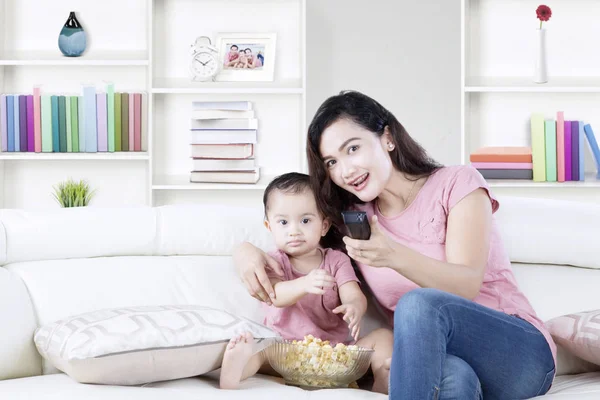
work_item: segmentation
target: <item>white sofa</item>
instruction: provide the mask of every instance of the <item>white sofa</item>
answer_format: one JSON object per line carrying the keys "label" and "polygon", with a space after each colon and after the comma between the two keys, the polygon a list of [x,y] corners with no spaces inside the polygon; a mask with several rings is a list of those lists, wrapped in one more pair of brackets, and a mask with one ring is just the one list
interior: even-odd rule
{"label": "white sofa", "polygon": [[[249,296],[235,274],[230,256],[234,246],[246,239],[265,249],[272,248],[270,236],[261,224],[262,210],[219,206],[178,205],[154,208],[81,208],[44,211],[0,210],[0,360],[0,399],[166,399],[263,399],[284,397],[288,399],[342,399],[365,398],[382,399],[386,396],[353,389],[310,391],[284,385],[276,378],[257,376],[246,381],[240,391],[220,391],[217,385],[218,370],[206,376],[128,387],[80,384],[42,360],[33,343],[32,336],[38,326],[75,314],[104,308],[141,305],[198,304],[222,308],[261,321],[259,303]],[[501,197],[500,211],[496,214],[521,287],[542,319],[546,320],[567,313],[600,308],[600,205]],[[576,360],[560,353],[558,375],[547,399],[600,399],[600,371],[564,376],[564,371],[578,369]],[[364,333],[378,325],[378,317],[372,310],[364,322]]]}

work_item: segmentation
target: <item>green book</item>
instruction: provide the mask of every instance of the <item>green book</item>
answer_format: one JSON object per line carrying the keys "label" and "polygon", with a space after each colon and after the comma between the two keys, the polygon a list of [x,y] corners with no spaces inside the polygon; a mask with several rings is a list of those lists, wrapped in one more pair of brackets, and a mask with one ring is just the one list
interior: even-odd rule
{"label": "green book", "polygon": [[42,152],[52,152],[52,118],[51,99],[51,95],[42,95],[40,100],[41,106],[41,119],[42,141]]}
{"label": "green book", "polygon": [[71,117],[70,96],[65,96],[65,103],[66,125],[66,130],[67,148],[67,152],[72,152],[72,144],[71,123]]}
{"label": "green book", "polygon": [[556,126],[556,122],[553,120],[545,120],[545,153],[546,175],[546,181],[553,182],[557,182],[557,149]]}
{"label": "green book", "polygon": [[66,120],[65,97],[64,95],[58,95],[58,123],[59,145],[59,152],[66,152],[67,150]]}
{"label": "green book", "polygon": [[543,114],[539,113],[534,113],[531,115],[530,122],[531,127],[530,129],[532,149],[533,177],[533,181],[546,181],[546,169],[545,156],[546,152],[545,147],[545,123]]}
{"label": "green book", "polygon": [[79,132],[78,109],[78,96],[70,96],[71,121],[72,152],[79,152]]}
{"label": "green book", "polygon": [[115,128],[114,99],[114,84],[111,83],[107,85],[107,125],[108,147],[108,152],[115,152]]}
{"label": "green book", "polygon": [[129,149],[129,93],[122,93],[121,100],[121,141],[122,151],[128,151]]}
{"label": "green book", "polygon": [[115,143],[115,151],[121,151],[122,148],[121,143],[122,138],[121,137],[121,93],[116,93],[114,97],[114,121]]}

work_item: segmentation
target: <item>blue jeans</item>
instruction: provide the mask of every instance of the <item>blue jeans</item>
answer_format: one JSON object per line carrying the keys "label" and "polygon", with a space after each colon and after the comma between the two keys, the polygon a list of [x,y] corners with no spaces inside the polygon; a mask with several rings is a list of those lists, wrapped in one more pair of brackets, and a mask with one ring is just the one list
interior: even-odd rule
{"label": "blue jeans", "polygon": [[543,335],[532,325],[523,319],[494,310],[463,298],[440,290],[419,288],[411,291],[403,296],[398,303],[394,317],[394,345],[390,376],[390,399],[394,400],[501,399],[525,399],[544,394],[549,390],[554,376],[555,366],[550,348]]}

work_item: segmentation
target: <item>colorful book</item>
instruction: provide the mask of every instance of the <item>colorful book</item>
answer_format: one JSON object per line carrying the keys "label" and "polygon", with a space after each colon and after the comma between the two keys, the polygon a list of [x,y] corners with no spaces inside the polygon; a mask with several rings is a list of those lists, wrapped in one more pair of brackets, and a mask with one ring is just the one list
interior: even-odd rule
{"label": "colorful book", "polygon": [[258,119],[254,118],[248,119],[211,119],[205,120],[191,119],[191,129],[196,130],[227,130],[258,129]]}
{"label": "colorful book", "polygon": [[121,143],[122,151],[129,151],[129,93],[122,93],[121,98],[121,133],[122,139]]}
{"label": "colorful book", "polygon": [[41,125],[41,140],[42,152],[53,152],[53,129],[52,106],[52,100],[50,95],[41,95],[40,101],[41,109],[40,113]]}
{"label": "colorful book", "polygon": [[33,87],[33,98],[34,120],[34,146],[35,152],[42,152],[42,133],[41,110],[41,90],[39,86]]}
{"label": "colorful book", "polygon": [[556,148],[557,170],[557,182],[565,182],[565,170],[564,137],[564,112],[560,111],[557,112],[556,129]]}
{"label": "colorful book", "polygon": [[251,157],[254,155],[254,144],[206,144],[204,145],[191,145],[191,157],[196,158],[230,159],[243,159]]}
{"label": "colorful book", "polygon": [[79,140],[79,152],[86,152],[86,147],[85,143],[86,135],[86,130],[87,126],[85,122],[85,101],[83,95],[78,95],[78,118]]}
{"label": "colorful book", "polygon": [[14,129],[13,133],[14,141],[14,152],[18,152],[22,151],[20,147],[20,110],[19,112],[20,106],[19,95],[13,95],[14,103],[13,101],[14,109],[13,113]]}
{"label": "colorful book", "polygon": [[571,165],[572,181],[579,181],[579,121],[571,121]]}
{"label": "colorful book", "polygon": [[134,151],[135,141],[135,106],[134,108],[135,98],[134,93],[129,93],[129,132],[128,130],[129,136],[129,151]]}
{"label": "colorful book", "polygon": [[556,140],[556,122],[553,120],[547,119],[549,120],[545,120],[545,147],[546,155],[545,159],[546,169],[546,181],[553,182],[557,182],[557,157]]}
{"label": "colorful book", "polygon": [[532,151],[533,173],[533,180],[538,182],[542,181],[546,181],[546,161],[545,138],[545,124],[543,115],[540,113],[534,113],[531,117],[531,137]]}
{"label": "colorful book", "polygon": [[485,179],[520,179],[529,180],[533,179],[535,172],[534,170],[516,169],[481,169],[483,170],[478,170]]}
{"label": "colorful book", "polygon": [[134,103],[134,151],[141,151],[141,117],[142,119],[141,112],[141,93],[133,93]]}
{"label": "colorful book", "polygon": [[115,151],[122,151],[121,122],[122,124],[121,117],[121,93],[115,93],[114,100],[114,124],[115,146]]}
{"label": "colorful book", "polygon": [[110,82],[107,86],[106,102],[107,114],[107,134],[108,146],[107,150],[110,152],[115,152],[115,107],[114,102],[115,98],[114,91],[114,84]]}
{"label": "colorful book", "polygon": [[199,182],[222,183],[256,183],[260,177],[260,171],[259,166],[253,169],[241,171],[195,171],[190,173],[190,182]]}
{"label": "colorful book", "polygon": [[14,133],[14,97],[11,95],[6,95],[7,107],[6,105],[7,113],[6,117],[7,119],[7,147],[9,152],[15,152]]}
{"label": "colorful book", "polygon": [[19,114],[20,122],[19,120],[20,132],[20,152],[28,152],[27,135],[27,100],[26,95],[19,95]]}
{"label": "colorful book", "polygon": [[72,143],[71,120],[71,115],[70,96],[64,96],[65,98],[65,105],[66,127],[66,140],[67,144],[66,149],[67,152],[73,152]]}
{"label": "colorful book", "polygon": [[498,162],[474,162],[470,165],[477,169],[533,169],[533,163],[520,163]]}
{"label": "colorful book", "polygon": [[98,152],[107,152],[108,150],[107,120],[107,97],[106,93],[97,93],[97,117],[97,131],[98,139],[97,148]]}
{"label": "colorful book", "polygon": [[572,181],[572,171],[571,148],[571,121],[564,121],[564,148],[565,154],[565,181]]}
{"label": "colorful book", "polygon": [[148,147],[148,114],[147,95],[144,91],[141,94],[141,151],[147,151]]}
{"label": "colorful book", "polygon": [[71,128],[71,134],[72,152],[79,152],[79,128],[78,113],[79,115],[78,106],[78,96],[70,96],[70,106]]}
{"label": "colorful book", "polygon": [[59,123],[59,103],[57,95],[51,95],[51,106],[52,112],[51,110],[52,124],[52,152],[60,152],[60,146]]}
{"label": "colorful book", "polygon": [[27,125],[27,152],[35,152],[35,136],[34,132],[35,128],[34,121],[35,121],[34,116],[34,100],[33,95],[26,95]]}
{"label": "colorful book", "polygon": [[85,151],[94,153],[98,151],[97,120],[96,114],[97,110],[96,101],[96,88],[91,85],[83,87],[84,107],[85,131]]}
{"label": "colorful book", "polygon": [[66,123],[66,116],[65,99],[65,95],[58,95],[58,117],[59,139],[59,146],[60,152],[67,152],[67,146]]}
{"label": "colorful book", "polygon": [[239,111],[252,110],[253,106],[252,102],[246,101],[212,101],[208,102],[204,101],[192,101],[192,110],[234,110]]}
{"label": "colorful book", "polygon": [[7,112],[6,99],[6,95],[2,94],[0,97],[0,126],[1,148],[1,152],[8,152],[7,121]]}
{"label": "colorful book", "polygon": [[579,120],[579,151],[578,149],[579,157],[579,181],[585,181],[585,148],[584,141],[585,143],[584,122]]}

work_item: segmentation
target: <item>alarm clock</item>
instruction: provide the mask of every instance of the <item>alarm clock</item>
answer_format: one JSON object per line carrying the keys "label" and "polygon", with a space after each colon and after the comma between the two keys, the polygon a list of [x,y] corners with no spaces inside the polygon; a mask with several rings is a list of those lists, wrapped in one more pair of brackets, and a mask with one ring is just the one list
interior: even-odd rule
{"label": "alarm clock", "polygon": [[215,76],[220,72],[220,63],[218,55],[218,51],[216,47],[212,46],[210,39],[204,35],[196,39],[194,44],[191,45],[191,52],[190,71],[192,80],[203,81],[215,80]]}

